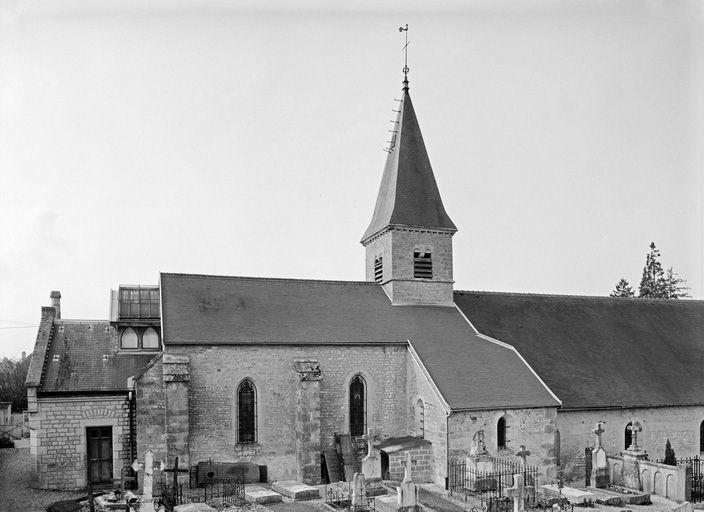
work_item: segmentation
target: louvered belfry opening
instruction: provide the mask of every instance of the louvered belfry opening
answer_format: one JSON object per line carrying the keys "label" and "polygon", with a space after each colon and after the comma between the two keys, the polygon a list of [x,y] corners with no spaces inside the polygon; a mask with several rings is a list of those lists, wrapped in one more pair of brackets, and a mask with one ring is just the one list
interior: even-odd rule
{"label": "louvered belfry opening", "polygon": [[361,436],[365,434],[366,422],[366,409],[365,382],[361,375],[356,375],[352,380],[350,384],[350,393],[349,402],[350,414],[350,436]]}
{"label": "louvered belfry opening", "polygon": [[432,279],[433,275],[432,266],[432,256],[430,251],[414,251],[414,278]]}
{"label": "louvered belfry opening", "polygon": [[238,388],[238,443],[245,444],[256,443],[256,390],[251,380],[245,379]]}
{"label": "louvered belfry opening", "polygon": [[374,281],[378,283],[381,283],[383,279],[383,262],[382,257],[379,257],[374,260]]}

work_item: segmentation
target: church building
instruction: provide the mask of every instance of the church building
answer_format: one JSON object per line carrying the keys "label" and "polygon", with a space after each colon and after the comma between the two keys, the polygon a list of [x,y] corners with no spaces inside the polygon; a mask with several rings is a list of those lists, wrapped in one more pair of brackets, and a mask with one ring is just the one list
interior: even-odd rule
{"label": "church building", "polygon": [[657,453],[667,436],[681,455],[698,452],[704,440],[704,388],[700,370],[703,361],[704,303],[456,291],[453,287],[453,236],[458,229],[444,209],[406,81],[371,222],[360,240],[365,249],[365,281],[334,281],[161,273],[157,286],[122,286],[112,294],[110,319],[100,323],[62,319],[59,292],[52,292],[52,305],[44,308],[27,382],[35,485],[44,488],[80,488],[117,478],[146,448],[170,465],[177,456],[182,466],[208,461],[257,464],[265,481],[292,479],[313,484],[330,477],[325,455],[343,436],[355,441],[369,432],[382,451],[382,473],[391,479],[401,474],[400,460],[390,446],[419,450],[413,479],[446,487],[450,463],[466,459],[476,433],[483,431],[491,455],[512,460],[524,445],[543,480],[554,479],[558,465],[570,465],[583,450],[594,422],[606,419],[607,449],[622,450],[624,426],[635,419],[643,423],[646,448]]}

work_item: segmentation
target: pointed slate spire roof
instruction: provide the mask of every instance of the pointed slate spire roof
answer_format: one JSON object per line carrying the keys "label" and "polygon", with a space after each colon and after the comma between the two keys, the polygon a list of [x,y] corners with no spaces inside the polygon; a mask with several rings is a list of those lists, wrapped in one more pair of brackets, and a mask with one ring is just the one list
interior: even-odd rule
{"label": "pointed slate spire roof", "polygon": [[363,242],[371,236],[390,226],[401,226],[427,228],[456,232],[456,227],[445,211],[435,179],[409,93],[407,78],[404,82],[403,98],[400,104],[391,145],[385,166],[372,220],[362,238]]}

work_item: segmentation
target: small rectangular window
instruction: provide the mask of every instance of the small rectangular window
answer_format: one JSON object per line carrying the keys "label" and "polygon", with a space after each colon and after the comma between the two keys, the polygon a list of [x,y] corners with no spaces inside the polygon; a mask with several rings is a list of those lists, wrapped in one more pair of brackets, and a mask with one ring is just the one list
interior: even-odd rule
{"label": "small rectangular window", "polygon": [[382,257],[380,257],[374,260],[374,281],[378,283],[381,283],[383,279],[383,264]]}
{"label": "small rectangular window", "polygon": [[414,251],[414,278],[432,279],[433,275],[432,270],[432,259],[430,251],[426,251],[422,253],[419,251]]}

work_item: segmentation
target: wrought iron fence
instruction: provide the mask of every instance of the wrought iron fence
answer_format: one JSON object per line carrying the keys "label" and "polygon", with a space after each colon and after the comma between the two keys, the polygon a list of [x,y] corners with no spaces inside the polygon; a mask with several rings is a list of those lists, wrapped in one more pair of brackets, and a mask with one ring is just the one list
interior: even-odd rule
{"label": "wrought iron fence", "polygon": [[483,507],[492,512],[501,512],[512,509],[512,500],[506,497],[506,489],[514,486],[514,474],[522,474],[526,490],[526,503],[531,506],[536,503],[538,480],[538,471],[536,467],[528,466],[518,463],[501,459],[492,459],[492,471],[482,472],[477,471],[463,462],[454,462],[450,464],[448,478],[448,489],[451,495],[459,495],[466,500],[470,495],[480,499]]}
{"label": "wrought iron fence", "polygon": [[232,505],[238,505],[245,502],[245,493],[244,476],[222,476],[218,463],[208,463],[190,466],[188,472],[188,482],[177,479],[173,480],[163,474],[154,487],[160,490],[160,495],[159,499],[165,508],[166,512],[172,512],[175,506],[190,503],[206,503],[217,506]]}
{"label": "wrought iron fence", "polygon": [[342,482],[337,484],[325,485],[324,496],[325,503],[336,509],[352,512],[376,512],[376,496],[365,496],[361,499],[361,503],[353,503],[353,498],[350,482],[344,483]]}

